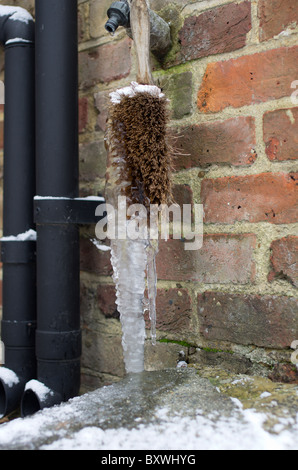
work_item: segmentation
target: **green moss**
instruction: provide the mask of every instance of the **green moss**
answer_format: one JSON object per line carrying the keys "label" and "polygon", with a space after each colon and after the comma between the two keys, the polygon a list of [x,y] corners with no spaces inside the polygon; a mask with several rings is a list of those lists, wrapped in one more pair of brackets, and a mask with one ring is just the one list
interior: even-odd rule
{"label": "green moss", "polygon": [[206,352],[219,353],[235,354],[234,353],[234,352],[230,350],[226,350],[211,348],[199,348]]}
{"label": "green moss", "polygon": [[[159,340],[160,343],[169,343],[178,344],[181,346],[189,348],[194,347],[192,348],[197,348],[198,346],[194,344],[189,343],[185,341],[173,340],[164,338]],[[213,348],[204,347],[200,347],[200,349],[206,352],[215,353],[221,353],[234,354],[234,352],[230,350],[225,350]]]}
{"label": "green moss", "polygon": [[192,110],[192,73],[189,71],[159,77],[159,85],[163,90],[166,95],[170,99],[171,115],[171,119],[181,119],[185,116],[191,114]]}
{"label": "green moss", "polygon": [[170,343],[179,344],[181,346],[190,348],[188,347],[197,347],[195,346],[194,345],[184,341],[172,340],[166,339],[162,339],[158,341],[161,343]]}
{"label": "green moss", "polygon": [[167,67],[175,63],[177,53],[180,51],[180,45],[178,40],[179,38],[179,31],[183,24],[183,19],[176,5],[172,4],[169,4],[157,13],[170,25],[170,26],[173,45],[171,49],[166,56],[162,59],[162,65]]}

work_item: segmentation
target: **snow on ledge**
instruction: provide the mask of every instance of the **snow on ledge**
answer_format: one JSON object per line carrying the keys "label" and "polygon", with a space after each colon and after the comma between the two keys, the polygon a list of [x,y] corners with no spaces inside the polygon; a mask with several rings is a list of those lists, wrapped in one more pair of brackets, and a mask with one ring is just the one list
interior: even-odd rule
{"label": "snow on ledge", "polygon": [[38,201],[39,200],[77,200],[81,201],[86,200],[102,202],[106,201],[105,200],[105,198],[100,196],[90,196],[79,198],[71,199],[73,198],[63,197],[44,196],[38,196],[38,195],[34,197],[34,200]]}
{"label": "snow on ledge", "polygon": [[131,82],[131,85],[120,89],[118,89],[114,92],[110,93],[111,102],[114,104],[120,104],[123,97],[129,97],[131,98],[134,97],[139,93],[148,93],[157,98],[161,99],[166,96],[161,92],[161,89],[156,86],[152,85],[142,85],[135,82]]}

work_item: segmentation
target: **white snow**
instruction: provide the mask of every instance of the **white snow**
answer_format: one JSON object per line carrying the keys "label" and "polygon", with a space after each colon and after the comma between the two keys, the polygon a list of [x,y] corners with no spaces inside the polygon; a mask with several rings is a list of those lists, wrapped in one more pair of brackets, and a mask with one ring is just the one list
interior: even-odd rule
{"label": "white snow", "polygon": [[178,362],[176,367],[179,368],[187,368],[188,366],[186,362],[187,361],[180,361]]}
{"label": "white snow", "polygon": [[31,229],[26,232],[21,234],[19,234],[16,236],[12,236],[2,237],[0,240],[1,241],[36,241],[37,237],[37,232]]}
{"label": "white snow", "polygon": [[[295,422],[284,420],[275,428],[280,434],[269,433],[262,427],[267,418],[265,414],[259,413],[252,409],[242,410],[238,409],[234,416],[227,418],[215,413],[205,417],[200,410],[196,410],[196,416],[192,418],[180,416],[168,416],[168,408],[161,408],[155,411],[156,424],[141,424],[133,429],[120,428],[104,430],[99,427],[88,426],[75,433],[72,437],[68,438],[63,437],[48,445],[42,445],[41,450],[298,450],[298,413]],[[49,419],[49,409],[30,418],[16,420],[0,426],[0,446],[8,445],[12,442],[21,443],[38,437],[42,428],[45,428]],[[291,432],[286,428],[289,423],[292,427]],[[59,407],[51,412],[59,413]],[[72,405],[67,405],[69,414]],[[63,419],[63,408],[61,412]]]}
{"label": "white snow", "polygon": [[[43,196],[42,196],[36,195],[34,198],[34,200],[73,200],[72,198],[64,197]],[[74,200],[90,200],[95,201],[102,202],[106,201],[104,197],[96,196],[86,196],[88,197],[80,198],[74,198]]]}
{"label": "white snow", "polygon": [[244,408],[243,407],[242,403],[241,402],[238,398],[234,397],[231,397],[231,399],[236,406],[240,409]]}
{"label": "white snow", "polygon": [[33,19],[30,13],[26,10],[20,7],[14,6],[0,6],[0,14],[1,16],[10,15],[10,19],[14,21],[18,21],[25,22],[27,25],[30,21],[34,20]]}
{"label": "white snow", "polygon": [[76,198],[76,200],[88,200],[93,201],[104,202],[105,200],[105,198],[100,196],[86,196],[88,197],[80,198]]}
{"label": "white snow", "polygon": [[251,409],[239,411],[239,417],[228,418],[211,416],[205,417],[198,409],[196,418],[183,417],[179,416],[168,418],[166,409],[161,409],[156,413],[161,420],[161,424],[141,425],[135,429],[130,430],[122,428],[103,431],[102,429],[94,427],[87,427],[78,432],[70,439],[64,439],[43,448],[50,450],[110,450],[194,450],[263,450],[298,450],[298,413],[295,425],[296,433],[292,436],[289,431],[281,429],[279,435],[270,434],[262,428],[266,418],[265,414],[258,413]]}
{"label": "white snow", "polygon": [[131,82],[131,85],[120,89],[118,89],[114,92],[110,93],[111,102],[114,104],[119,104],[124,96],[131,98],[134,97],[139,93],[148,93],[157,98],[164,98],[165,96],[157,86],[151,85],[142,85],[135,82]]}
{"label": "white snow", "polygon": [[5,45],[7,45],[15,43],[27,43],[31,44],[33,43],[32,41],[21,38],[17,38],[19,37],[12,39],[11,39],[5,42]]}
{"label": "white snow", "polygon": [[15,372],[11,370],[4,367],[0,367],[0,379],[10,388],[19,383],[19,379],[15,373]]}
{"label": "white snow", "polygon": [[25,387],[25,391],[30,390],[32,390],[39,398],[41,400],[45,399],[47,396],[48,394],[53,395],[53,391],[51,390],[42,383],[34,379],[27,383]]}
{"label": "white snow", "polygon": [[[92,419],[92,423],[84,425],[84,420],[87,416],[88,422],[88,406],[94,407],[94,398],[92,393],[71,400],[58,406],[40,411],[31,417],[23,419],[19,418],[7,423],[0,425],[0,449],[8,448],[12,445],[27,448],[36,444],[42,436],[41,442],[45,443],[48,437],[51,443],[38,446],[42,450],[201,450],[298,450],[298,411],[294,415],[280,416],[274,413],[275,426],[271,433],[264,428],[265,423],[271,415],[267,412],[258,412],[253,409],[244,409],[239,400],[231,399],[235,406],[228,417],[218,411],[203,412],[200,408],[190,410],[193,416],[186,416],[180,408],[173,412],[166,406],[158,406],[152,409],[150,423],[145,423],[141,415],[136,416],[134,427],[130,429],[124,427],[107,429],[101,428],[101,416],[99,411],[97,419]],[[113,386],[102,388],[106,402],[112,402],[115,391]],[[25,388],[33,388],[40,392],[49,390],[37,381],[31,381]],[[72,421],[78,431],[72,434],[70,430]],[[96,400],[99,407],[104,401],[99,396]],[[79,422],[82,427],[77,428]]]}
{"label": "white snow", "polygon": [[111,251],[111,248],[109,246],[101,244],[99,240],[92,238],[94,239],[90,239],[91,242],[101,251]]}
{"label": "white snow", "polygon": [[34,197],[34,200],[71,200],[71,198],[63,197],[44,196],[40,196],[38,195]]}
{"label": "white snow", "polygon": [[264,391],[266,392],[263,392],[260,396],[260,398],[266,398],[271,396],[271,393]]}
{"label": "white snow", "polygon": [[246,410],[241,412],[242,423],[240,419],[219,417],[216,421],[213,416],[205,417],[198,410],[196,418],[184,418],[179,416],[168,419],[166,416],[161,424],[141,425],[136,429],[129,430],[122,428],[103,431],[102,429],[94,427],[87,427],[79,431],[71,438],[64,438],[52,444],[43,446],[43,450],[298,450],[297,419],[296,423],[296,435],[291,435],[286,429],[278,435],[271,434],[265,431],[262,426],[266,418],[265,415],[259,414],[252,410]]}

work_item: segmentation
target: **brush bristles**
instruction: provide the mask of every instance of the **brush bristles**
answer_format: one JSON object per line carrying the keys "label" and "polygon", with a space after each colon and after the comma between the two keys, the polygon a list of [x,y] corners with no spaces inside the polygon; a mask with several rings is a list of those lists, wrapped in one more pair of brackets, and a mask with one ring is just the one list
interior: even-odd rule
{"label": "brush bristles", "polygon": [[172,200],[171,179],[171,157],[169,147],[167,143],[167,126],[169,118],[166,99],[157,97],[149,93],[138,93],[133,97],[124,96],[119,104],[113,104],[110,110],[109,133],[119,150],[122,148],[125,155],[118,156],[125,159],[125,165],[123,177],[130,180],[132,184],[126,189],[132,193],[127,195],[133,203],[140,203],[146,206],[150,204],[167,204]]}

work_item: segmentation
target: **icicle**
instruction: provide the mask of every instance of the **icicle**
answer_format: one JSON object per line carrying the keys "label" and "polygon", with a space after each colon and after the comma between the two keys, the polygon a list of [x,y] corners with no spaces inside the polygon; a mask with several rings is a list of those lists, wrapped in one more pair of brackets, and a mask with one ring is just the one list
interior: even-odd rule
{"label": "icicle", "polygon": [[149,316],[151,324],[151,340],[153,345],[156,345],[156,307],[157,285],[156,260],[156,256],[158,252],[158,241],[150,241],[147,250],[147,278],[148,300],[148,304]]}
{"label": "icicle", "polygon": [[[150,204],[160,204],[165,202],[171,192],[171,185],[169,176],[170,158],[165,140],[167,119],[167,101],[159,88],[154,86],[140,85],[134,82],[130,86],[117,90],[110,95],[111,101],[110,116],[107,123],[106,144],[108,152],[108,163],[105,194],[107,203],[114,208],[118,207],[119,196],[126,197],[127,205],[140,204],[145,210],[145,215],[141,215],[141,210],[137,217],[131,215],[126,218],[127,225],[135,219],[148,223]],[[116,288],[117,303],[122,329],[122,343],[126,373],[137,373],[144,370],[144,345],[146,335],[144,313],[148,309],[151,323],[151,342],[156,345],[156,297],[157,291],[156,258],[158,250],[158,241],[149,239],[149,229],[147,235],[136,239],[129,237],[125,239],[117,238],[111,241],[111,260],[114,274],[113,278]],[[145,297],[147,275],[147,284],[148,298]],[[146,113],[144,113],[144,98],[146,103]],[[115,220],[119,220],[118,215],[117,210]]]}
{"label": "icicle", "polygon": [[116,287],[117,304],[122,328],[122,343],[124,355],[125,368],[127,373],[137,373],[144,370],[144,352],[145,330],[145,322],[143,312],[143,303],[145,288],[145,274],[147,262],[146,250],[147,244],[147,240],[131,240],[113,240],[111,243],[111,257],[114,273],[113,279],[115,283]]}

